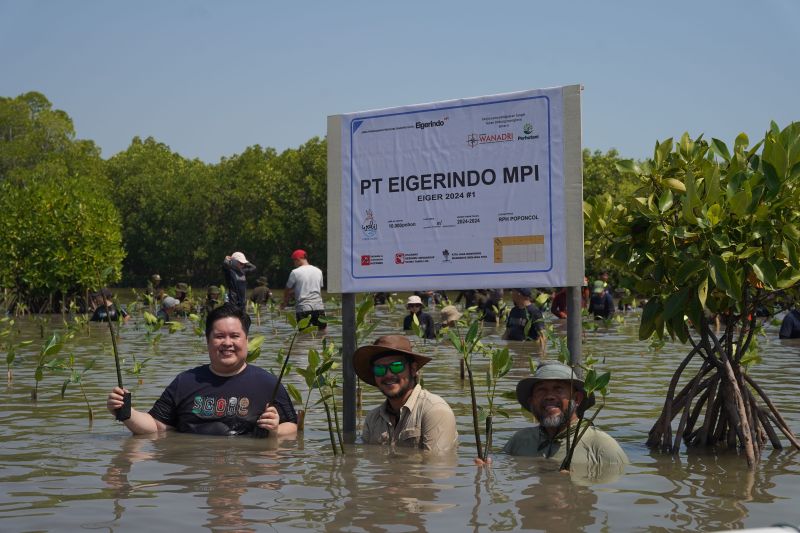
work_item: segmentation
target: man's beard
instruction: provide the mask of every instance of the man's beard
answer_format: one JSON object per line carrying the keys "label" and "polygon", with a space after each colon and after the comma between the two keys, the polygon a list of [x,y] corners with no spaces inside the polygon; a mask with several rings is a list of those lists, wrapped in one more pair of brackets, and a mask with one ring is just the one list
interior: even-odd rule
{"label": "man's beard", "polygon": [[576,405],[574,400],[570,400],[567,412],[559,412],[559,414],[547,416],[540,416],[540,413],[536,413],[536,416],[539,420],[542,427],[549,428],[558,428],[566,425],[567,420],[571,418],[572,414],[575,410]]}
{"label": "man's beard", "polygon": [[391,400],[401,398],[409,391],[413,389],[415,385],[414,379],[409,379],[406,385],[395,393],[390,395],[391,394],[387,394],[382,388],[381,391],[385,397]]}

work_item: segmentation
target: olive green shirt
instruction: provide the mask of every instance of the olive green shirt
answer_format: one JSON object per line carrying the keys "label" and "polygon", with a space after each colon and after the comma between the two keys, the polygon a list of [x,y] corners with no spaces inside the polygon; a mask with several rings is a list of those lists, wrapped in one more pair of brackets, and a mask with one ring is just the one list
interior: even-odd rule
{"label": "olive green shirt", "polygon": [[[505,445],[503,451],[511,455],[551,458],[562,462],[566,455],[566,430],[562,431],[551,440],[547,432],[540,426],[534,426],[517,431]],[[590,426],[579,442],[572,459],[573,464],[603,465],[608,464],[625,464],[630,463],[625,453],[614,438],[593,426]],[[575,421],[572,426],[574,436]]]}
{"label": "olive green shirt", "polygon": [[394,424],[392,415],[389,410],[388,400],[367,414],[362,431],[362,441],[367,444],[384,444],[416,448],[433,451],[443,451],[456,448],[458,440],[454,413],[446,401],[439,396],[422,389],[420,385],[416,385],[410,397],[401,408],[398,423]]}

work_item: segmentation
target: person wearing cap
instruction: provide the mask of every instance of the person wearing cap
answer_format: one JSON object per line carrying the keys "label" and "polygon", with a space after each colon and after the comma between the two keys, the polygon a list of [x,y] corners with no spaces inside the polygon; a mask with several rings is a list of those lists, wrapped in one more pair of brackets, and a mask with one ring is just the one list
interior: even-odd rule
{"label": "person wearing cap", "polygon": [[509,313],[506,323],[506,329],[503,336],[504,340],[513,340],[517,341],[530,340],[534,340],[538,341],[541,350],[544,350],[545,342],[543,331],[543,315],[537,306],[532,303],[530,289],[526,288],[516,288],[512,290],[512,299],[514,306]]}
{"label": "person wearing cap", "polygon": [[111,290],[107,288],[103,288],[98,292],[93,294],[93,304],[94,310],[90,321],[97,322],[104,322],[109,320],[109,315],[111,321],[117,321],[121,319],[126,322],[129,318],[128,313],[123,309],[117,307],[113,300],[113,294]]}
{"label": "person wearing cap", "polygon": [[281,303],[279,309],[284,309],[293,297],[295,301],[295,316],[298,321],[306,317],[311,317],[310,325],[316,326],[319,330],[325,332],[327,325],[324,320],[325,314],[325,308],[321,293],[324,281],[322,271],[309,263],[307,253],[301,249],[297,249],[290,255],[295,267],[291,272],[286,284]]}
{"label": "person wearing cap", "polygon": [[160,275],[156,273],[151,275],[149,281],[148,279],[146,290],[146,294],[150,296],[155,296],[156,290],[159,286],[161,279]]}
{"label": "person wearing cap", "polygon": [[605,282],[601,280],[596,280],[593,284],[592,293],[589,302],[587,310],[589,314],[597,319],[608,319],[614,314],[614,302],[612,297],[606,286]]}
{"label": "person wearing cap", "polygon": [[[166,388],[148,413],[131,408],[131,416],[122,422],[134,434],[150,434],[173,430],[180,432],[225,436],[246,435],[288,438],[295,437],[297,430],[297,415],[287,391],[275,375],[247,362],[247,336],[250,325],[249,316],[240,308],[228,302],[215,309],[208,315],[205,326],[209,363],[180,373]],[[123,407],[125,390],[116,386],[108,395],[106,408],[114,415]],[[277,386],[277,394],[272,394]]]}
{"label": "person wearing cap", "polygon": [[362,381],[379,389],[387,399],[379,406],[373,409],[365,417],[361,438],[365,444],[378,444],[413,448],[436,452],[452,450],[457,446],[458,438],[454,413],[445,400],[421,387],[418,383],[419,368],[430,362],[431,358],[415,353],[408,338],[403,335],[388,335],[378,338],[373,344],[360,347],[354,352],[353,363],[355,372]]}
{"label": "person wearing cap", "polygon": [[436,339],[434,322],[431,316],[423,311],[423,303],[421,299],[418,295],[412,295],[408,297],[406,306],[409,313],[404,319],[403,328],[406,332],[413,329],[414,316],[416,316],[421,330],[425,339]]}
{"label": "person wearing cap", "polygon": [[[516,386],[516,396],[521,406],[535,416],[539,425],[518,430],[505,445],[503,451],[511,455],[551,458],[560,462],[566,457],[566,445],[567,427],[572,428],[571,440],[580,416],[595,403],[594,393],[587,396],[584,389],[584,381],[576,375],[572,368],[559,362],[543,362],[537,368],[533,376],[521,380]],[[592,425],[579,441],[572,460],[574,464],[606,465],[611,464],[625,464],[629,462],[625,453],[614,438]]]}
{"label": "person wearing cap", "polygon": [[268,281],[266,276],[260,276],[256,281],[257,286],[251,293],[250,299],[257,305],[265,305],[269,302],[274,301],[272,293],[268,286]]}
{"label": "person wearing cap", "polygon": [[156,315],[156,317],[164,322],[169,322],[172,316],[177,314],[177,309],[180,304],[179,300],[170,296],[166,296],[162,299],[160,307]]}
{"label": "person wearing cap", "polygon": [[222,303],[220,296],[221,292],[219,287],[213,285],[208,287],[207,291],[207,295],[203,307],[203,312],[207,315],[216,308],[220,306]]}
{"label": "person wearing cap", "polygon": [[175,311],[175,314],[179,316],[187,316],[193,312],[193,303],[188,297],[189,288],[187,283],[183,282],[180,282],[176,284],[175,292],[176,290],[176,299],[180,302]]}
{"label": "person wearing cap", "polygon": [[246,309],[246,290],[247,286],[246,275],[255,271],[257,267],[248,261],[243,253],[238,251],[226,257],[223,263],[223,268],[225,276],[228,302],[232,303],[242,309]]}

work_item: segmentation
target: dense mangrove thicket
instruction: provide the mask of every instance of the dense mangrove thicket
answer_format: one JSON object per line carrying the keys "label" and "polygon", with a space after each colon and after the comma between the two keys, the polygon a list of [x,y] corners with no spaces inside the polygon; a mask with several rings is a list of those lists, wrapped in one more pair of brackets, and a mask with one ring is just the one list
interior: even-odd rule
{"label": "dense mangrove thicket", "polygon": [[124,255],[119,215],[110,197],[111,188],[98,148],[90,141],[76,140],[71,120],[65,113],[52,109],[49,101],[39,93],[28,93],[12,99],[0,98],[0,286],[5,290],[6,304],[35,312],[60,309],[70,299],[80,296],[86,289],[118,280]]}
{"label": "dense mangrove thicket", "polygon": [[637,279],[636,291],[649,297],[641,318],[640,339],[668,335],[692,346],[674,374],[661,415],[650,432],[648,445],[677,453],[682,444],[740,449],[751,467],[757,462],[766,443],[781,448],[780,434],[799,450],[800,445],[767,393],[748,373],[748,368],[758,362],[759,312],[779,299],[796,300],[800,276],[800,122],[781,130],[773,123],[763,139],[751,147],[748,138],[742,133],[730,148],[720,140],[694,140],[685,134],[677,144],[670,139],[656,144],[653,159],[640,165],[628,160],[619,168],[639,180],[640,186],[627,202],[617,204],[609,197],[598,196],[585,202],[586,220],[605,244],[602,254]]}

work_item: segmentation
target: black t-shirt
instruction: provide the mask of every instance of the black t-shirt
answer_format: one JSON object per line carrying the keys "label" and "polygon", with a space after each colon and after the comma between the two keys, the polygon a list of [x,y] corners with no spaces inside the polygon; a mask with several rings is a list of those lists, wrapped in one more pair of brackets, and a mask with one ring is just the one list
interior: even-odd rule
{"label": "black t-shirt", "polygon": [[[108,314],[104,305],[101,305],[96,308],[90,320],[94,322],[106,322]],[[118,312],[116,305],[112,305],[110,308],[110,315],[112,321],[118,321],[121,316],[123,318],[129,315],[124,310],[120,308]]]}
{"label": "black t-shirt", "polygon": [[541,334],[543,327],[543,316],[540,310],[534,304],[530,304],[525,308],[513,307],[508,316],[506,326],[507,328],[505,336],[507,340],[526,340],[525,332],[525,328],[529,321],[533,322],[529,328],[527,339],[537,339]]}
{"label": "black t-shirt", "polygon": [[[277,380],[276,376],[258,367],[247,365],[243,371],[233,376],[225,377],[218,376],[211,371],[208,364],[180,373],[165,390],[149,412],[154,418],[183,432],[211,435],[241,435],[253,433],[258,418],[265,410]],[[281,384],[275,403],[281,422],[297,422],[297,415],[286,390]]]}
{"label": "black t-shirt", "polygon": [[[421,311],[417,316],[420,328],[424,333],[424,338],[429,339],[436,339],[434,322],[431,315]],[[408,314],[404,319],[403,330],[412,330],[413,319],[411,314]]]}

